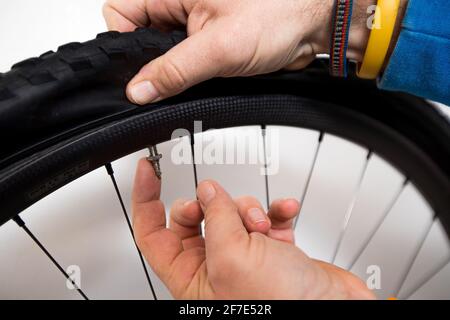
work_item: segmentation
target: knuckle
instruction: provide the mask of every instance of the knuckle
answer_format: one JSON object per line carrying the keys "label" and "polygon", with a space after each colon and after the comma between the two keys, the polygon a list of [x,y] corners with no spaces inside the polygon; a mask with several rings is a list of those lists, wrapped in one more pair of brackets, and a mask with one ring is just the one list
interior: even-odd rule
{"label": "knuckle", "polygon": [[145,6],[147,13],[150,17],[154,15],[160,13],[163,8],[165,4],[164,5],[164,1],[160,0],[147,0]]}
{"label": "knuckle", "polygon": [[172,206],[170,214],[171,219],[175,222],[183,225],[190,226],[191,224],[195,224],[199,218],[199,213],[191,207],[187,206],[184,205],[187,200],[183,201],[184,200],[177,200]]}
{"label": "knuckle", "polygon": [[195,4],[191,11],[191,14],[196,16],[200,16],[205,14],[209,14],[212,12],[212,8],[210,2],[211,1],[202,0],[198,0]]}
{"label": "knuckle", "polygon": [[106,0],[103,4],[103,8],[104,10],[112,6],[112,5],[114,1],[112,0]]}
{"label": "knuckle", "polygon": [[105,13],[109,11],[109,10],[113,10],[117,11],[117,9],[116,9],[118,5],[119,4],[117,0],[106,0],[104,3],[102,9],[104,14]]}
{"label": "knuckle", "polygon": [[257,208],[261,207],[261,205],[258,199],[252,196],[242,196],[240,197],[235,199],[235,201],[240,211],[244,210],[244,211],[249,209],[252,208],[257,207]]}
{"label": "knuckle", "polygon": [[112,0],[109,0],[105,1],[102,7],[102,12],[103,16],[107,19],[109,18],[109,13],[110,15],[111,10],[115,10],[113,8],[114,5]]}
{"label": "knuckle", "polygon": [[209,1],[202,0],[198,0],[192,8],[188,17],[187,24],[188,34],[191,35],[204,28],[207,24],[213,18],[215,10],[214,10]]}
{"label": "knuckle", "polygon": [[256,242],[261,243],[259,242],[265,241],[266,236],[258,232],[253,232],[249,234],[250,240],[250,242]]}
{"label": "knuckle", "polygon": [[161,0],[147,0],[145,6],[145,10],[148,17],[153,27],[163,30],[167,27],[169,21],[175,17],[171,16],[167,1]]}
{"label": "knuckle", "polygon": [[163,61],[160,69],[161,73],[157,80],[159,83],[159,90],[161,95],[164,96],[170,95],[181,92],[187,87],[188,82],[188,78],[182,67],[172,58],[168,58]]}
{"label": "knuckle", "polygon": [[180,199],[176,199],[172,204],[171,208],[170,209],[170,216],[175,216],[178,212],[183,211],[179,209],[181,209],[183,204],[188,200],[181,198]]}
{"label": "knuckle", "polygon": [[159,5],[160,0],[147,0],[145,4],[145,7],[148,14],[149,14],[155,11],[155,10]]}

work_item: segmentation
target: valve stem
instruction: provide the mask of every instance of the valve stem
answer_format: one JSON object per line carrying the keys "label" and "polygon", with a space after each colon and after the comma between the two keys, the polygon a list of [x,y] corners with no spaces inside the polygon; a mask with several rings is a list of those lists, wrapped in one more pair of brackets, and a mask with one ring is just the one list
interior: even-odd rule
{"label": "valve stem", "polygon": [[161,179],[161,172],[159,160],[162,158],[162,154],[159,154],[156,146],[150,146],[148,147],[149,153],[150,154],[147,158],[147,159],[151,164],[153,168],[158,179]]}

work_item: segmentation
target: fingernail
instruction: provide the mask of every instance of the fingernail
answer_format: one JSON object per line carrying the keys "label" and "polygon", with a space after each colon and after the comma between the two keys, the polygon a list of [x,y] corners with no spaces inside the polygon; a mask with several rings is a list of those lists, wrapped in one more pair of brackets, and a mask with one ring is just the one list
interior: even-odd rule
{"label": "fingernail", "polygon": [[154,86],[150,81],[143,81],[132,86],[129,91],[132,100],[136,103],[141,105],[149,103],[154,101],[158,99],[159,98],[159,94],[157,90]]}
{"label": "fingernail", "polygon": [[256,224],[258,223],[265,222],[266,220],[266,216],[264,212],[261,209],[257,208],[252,208],[248,210],[248,215],[252,223]]}
{"label": "fingernail", "polygon": [[198,197],[202,205],[206,206],[207,205],[213,200],[216,194],[216,191],[213,185],[209,182],[203,182],[199,185],[198,190]]}

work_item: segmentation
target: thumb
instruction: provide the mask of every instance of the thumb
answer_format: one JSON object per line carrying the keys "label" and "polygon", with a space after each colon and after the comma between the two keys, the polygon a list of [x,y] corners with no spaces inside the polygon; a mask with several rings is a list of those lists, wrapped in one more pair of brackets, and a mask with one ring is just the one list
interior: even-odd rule
{"label": "thumb", "polygon": [[205,216],[205,238],[207,252],[213,252],[235,241],[241,241],[248,238],[248,234],[238,212],[238,208],[227,192],[216,182],[212,181],[205,181],[200,183],[197,189],[197,195],[201,206]]}
{"label": "thumb", "polygon": [[162,56],[154,60],[142,68],[136,76],[129,83],[127,89],[127,96],[133,102],[140,105],[159,101],[177,94],[200,82],[210,79],[216,76],[220,69],[220,63],[218,58],[219,52],[213,48],[214,39],[210,37],[211,31],[203,30],[186,39]]}

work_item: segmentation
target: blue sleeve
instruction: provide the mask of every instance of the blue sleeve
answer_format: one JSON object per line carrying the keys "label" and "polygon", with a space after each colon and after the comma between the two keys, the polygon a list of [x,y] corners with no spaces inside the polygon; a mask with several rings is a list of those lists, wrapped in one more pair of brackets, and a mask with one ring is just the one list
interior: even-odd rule
{"label": "blue sleeve", "polygon": [[446,104],[450,106],[450,0],[410,0],[402,25],[400,34],[395,48],[384,73],[379,83],[380,88],[388,90],[409,92],[409,93]]}

